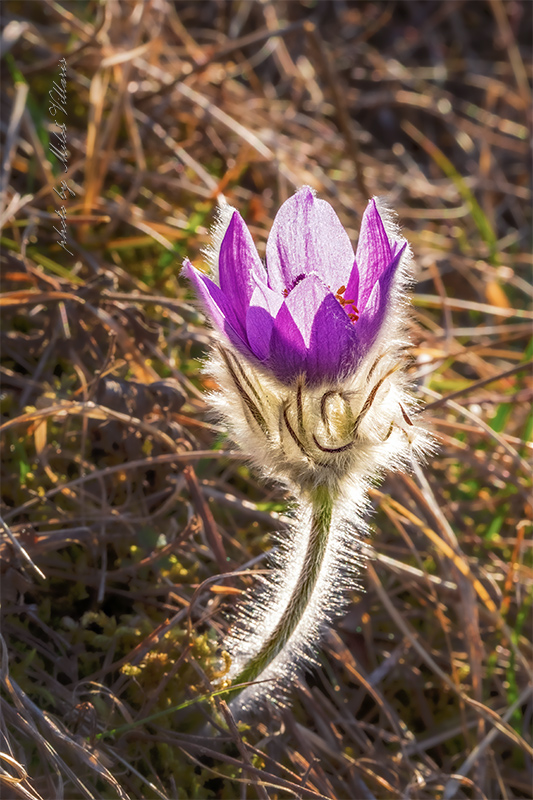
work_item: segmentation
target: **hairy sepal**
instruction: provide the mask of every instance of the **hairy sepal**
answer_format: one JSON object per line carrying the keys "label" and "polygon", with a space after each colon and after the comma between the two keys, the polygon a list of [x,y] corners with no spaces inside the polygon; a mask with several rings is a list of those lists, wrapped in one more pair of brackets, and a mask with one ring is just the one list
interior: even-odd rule
{"label": "hairy sepal", "polygon": [[334,491],[345,477],[364,481],[387,470],[409,468],[412,451],[421,452],[427,447],[427,432],[416,422],[418,407],[411,394],[404,370],[405,356],[402,347],[392,347],[390,341],[381,354],[375,346],[350,378],[318,387],[308,387],[302,377],[290,386],[281,383],[259,366],[251,363],[227,343],[216,350],[206,367],[222,389],[210,395],[211,405],[227,429],[231,437],[264,475],[287,485],[297,496],[318,486],[327,486]]}

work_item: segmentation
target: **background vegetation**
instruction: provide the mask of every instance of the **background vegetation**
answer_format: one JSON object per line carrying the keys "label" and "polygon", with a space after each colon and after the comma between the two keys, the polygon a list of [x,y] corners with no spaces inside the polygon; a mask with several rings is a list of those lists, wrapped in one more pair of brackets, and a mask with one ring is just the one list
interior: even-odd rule
{"label": "background vegetation", "polygon": [[[348,2],[343,0],[30,2],[3,1],[2,15],[2,245],[1,344],[2,538],[1,779],[4,798],[442,798],[531,798],[532,720],[531,655],[531,330],[530,57],[532,4],[526,0]],[[440,448],[422,473],[394,476],[373,493],[375,534],[366,546],[370,561],[349,613],[327,633],[317,668],[293,688],[292,705],[236,725],[222,696],[205,700],[222,668],[218,650],[233,601],[264,565],[271,531],[283,529],[289,503],[276,486],[260,484],[206,413],[205,391],[213,386],[200,367],[211,334],[179,272],[186,253],[200,266],[218,198],[225,196],[246,218],[262,253],[275,210],[301,184],[309,184],[334,206],[354,241],[368,196],[385,195],[396,210],[417,258],[418,276],[412,319],[412,373]],[[59,58],[66,58],[68,173],[50,149],[57,140],[48,94],[60,77]],[[67,214],[67,252],[58,245],[62,202]],[[61,201],[55,192],[63,178],[74,192]],[[215,737],[202,726],[210,716],[219,728]],[[239,577],[223,578],[227,570],[244,570]]]}

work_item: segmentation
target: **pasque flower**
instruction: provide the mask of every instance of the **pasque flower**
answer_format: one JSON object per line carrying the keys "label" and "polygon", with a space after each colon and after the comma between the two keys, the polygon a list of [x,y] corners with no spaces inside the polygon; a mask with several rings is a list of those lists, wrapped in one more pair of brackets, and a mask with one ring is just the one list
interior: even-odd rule
{"label": "pasque flower", "polygon": [[363,217],[356,256],[347,234],[331,206],[315,197],[311,189],[304,187],[284,203],[276,217],[266,246],[266,269],[262,263],[250,234],[240,214],[234,210],[219,250],[219,285],[185,261],[184,272],[193,282],[213,323],[223,332],[242,355],[262,365],[284,383],[289,384],[303,374],[310,386],[345,378],[354,372],[375,341],[389,309],[394,279],[406,247],[388,235],[374,199],[370,201]]}
{"label": "pasque flower", "polygon": [[218,246],[210,253],[211,275],[207,276],[185,261],[184,274],[190,278],[217,333],[208,366],[220,388],[209,397],[229,433],[261,472],[288,487],[296,500],[295,523],[280,539],[270,580],[266,578],[237,605],[234,621],[224,645],[232,660],[226,679],[237,685],[251,682],[232,703],[235,711],[251,709],[266,699],[280,701],[302,662],[313,660],[323,627],[346,605],[346,591],[358,576],[361,536],[366,532],[367,488],[388,469],[408,468],[414,457],[428,447],[428,437],[414,416],[418,410],[409,390],[405,369],[407,303],[405,293],[411,262],[409,248],[386,210],[375,200],[370,201],[362,219],[356,254],[333,208],[305,186],[283,204],[275,219],[267,242],[265,266],[238,211],[226,207],[217,230]]}

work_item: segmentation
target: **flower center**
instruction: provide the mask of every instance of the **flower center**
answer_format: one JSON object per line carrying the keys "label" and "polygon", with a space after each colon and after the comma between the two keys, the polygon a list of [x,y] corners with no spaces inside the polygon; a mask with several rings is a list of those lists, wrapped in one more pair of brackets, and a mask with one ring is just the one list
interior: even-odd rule
{"label": "flower center", "polygon": [[[348,299],[344,297],[346,290],[346,286],[342,285],[335,293],[335,297],[346,312],[352,323],[355,323],[359,318],[359,312],[353,299]],[[290,288],[285,288],[282,295],[286,298],[301,281],[307,276],[304,272],[295,278]],[[328,286],[328,290],[332,287]]]}
{"label": "flower center", "polygon": [[[359,318],[359,313],[357,308],[353,299],[348,299],[343,296],[346,291],[346,286],[342,285],[335,293],[335,297],[347,313],[350,319],[354,324]],[[349,309],[353,309],[350,311]]]}
{"label": "flower center", "polygon": [[297,285],[306,277],[306,273],[302,273],[296,277],[293,282],[290,288],[285,288],[283,291],[283,296],[286,297],[290,294]]}

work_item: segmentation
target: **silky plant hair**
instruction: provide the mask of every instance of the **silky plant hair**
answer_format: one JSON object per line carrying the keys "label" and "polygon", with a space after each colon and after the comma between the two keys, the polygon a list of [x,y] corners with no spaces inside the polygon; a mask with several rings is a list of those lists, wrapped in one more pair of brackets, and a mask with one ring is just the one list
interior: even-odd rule
{"label": "silky plant hair", "polygon": [[[413,278],[412,256],[390,210],[376,197],[369,208],[387,237],[394,263],[393,278],[380,285],[387,307],[379,311],[379,329],[366,339],[355,357],[322,370],[295,366],[293,375],[280,374],[272,360],[258,358],[249,346],[244,346],[228,324],[213,346],[205,368],[215,379],[219,388],[207,398],[223,426],[260,474],[288,488],[294,499],[291,527],[276,536],[277,546],[270,558],[270,575],[262,575],[235,606],[228,636],[221,646],[229,655],[229,669],[223,677],[223,685],[250,684],[230,693],[232,708],[237,714],[250,713],[268,701],[286,703],[289,688],[304,665],[314,662],[324,627],[345,609],[349,591],[358,588],[362,566],[361,543],[367,533],[368,489],[389,470],[406,470],[431,447],[431,439],[419,419],[419,407],[413,398],[406,373],[410,343],[408,338],[409,288]],[[219,211],[211,247],[206,255],[214,284],[220,285],[218,267],[230,223],[237,218],[235,210],[227,206]],[[307,215],[298,207],[290,219],[295,224],[326,212],[329,225],[332,209],[306,187],[295,196]],[[204,285],[188,261],[185,270],[204,300]],[[337,301],[347,310],[346,287],[331,287]],[[349,322],[357,333],[359,313],[364,324],[364,311],[356,309],[354,300]],[[358,286],[369,280],[370,268],[360,264]],[[299,281],[314,274],[314,263],[309,263]],[[220,309],[224,301],[209,284]],[[295,287],[289,283],[282,294],[286,298]],[[282,229],[290,244],[293,231]],[[267,247],[266,275],[271,269]],[[221,328],[220,318],[214,317],[215,328]],[[368,259],[368,248],[361,254]]]}

